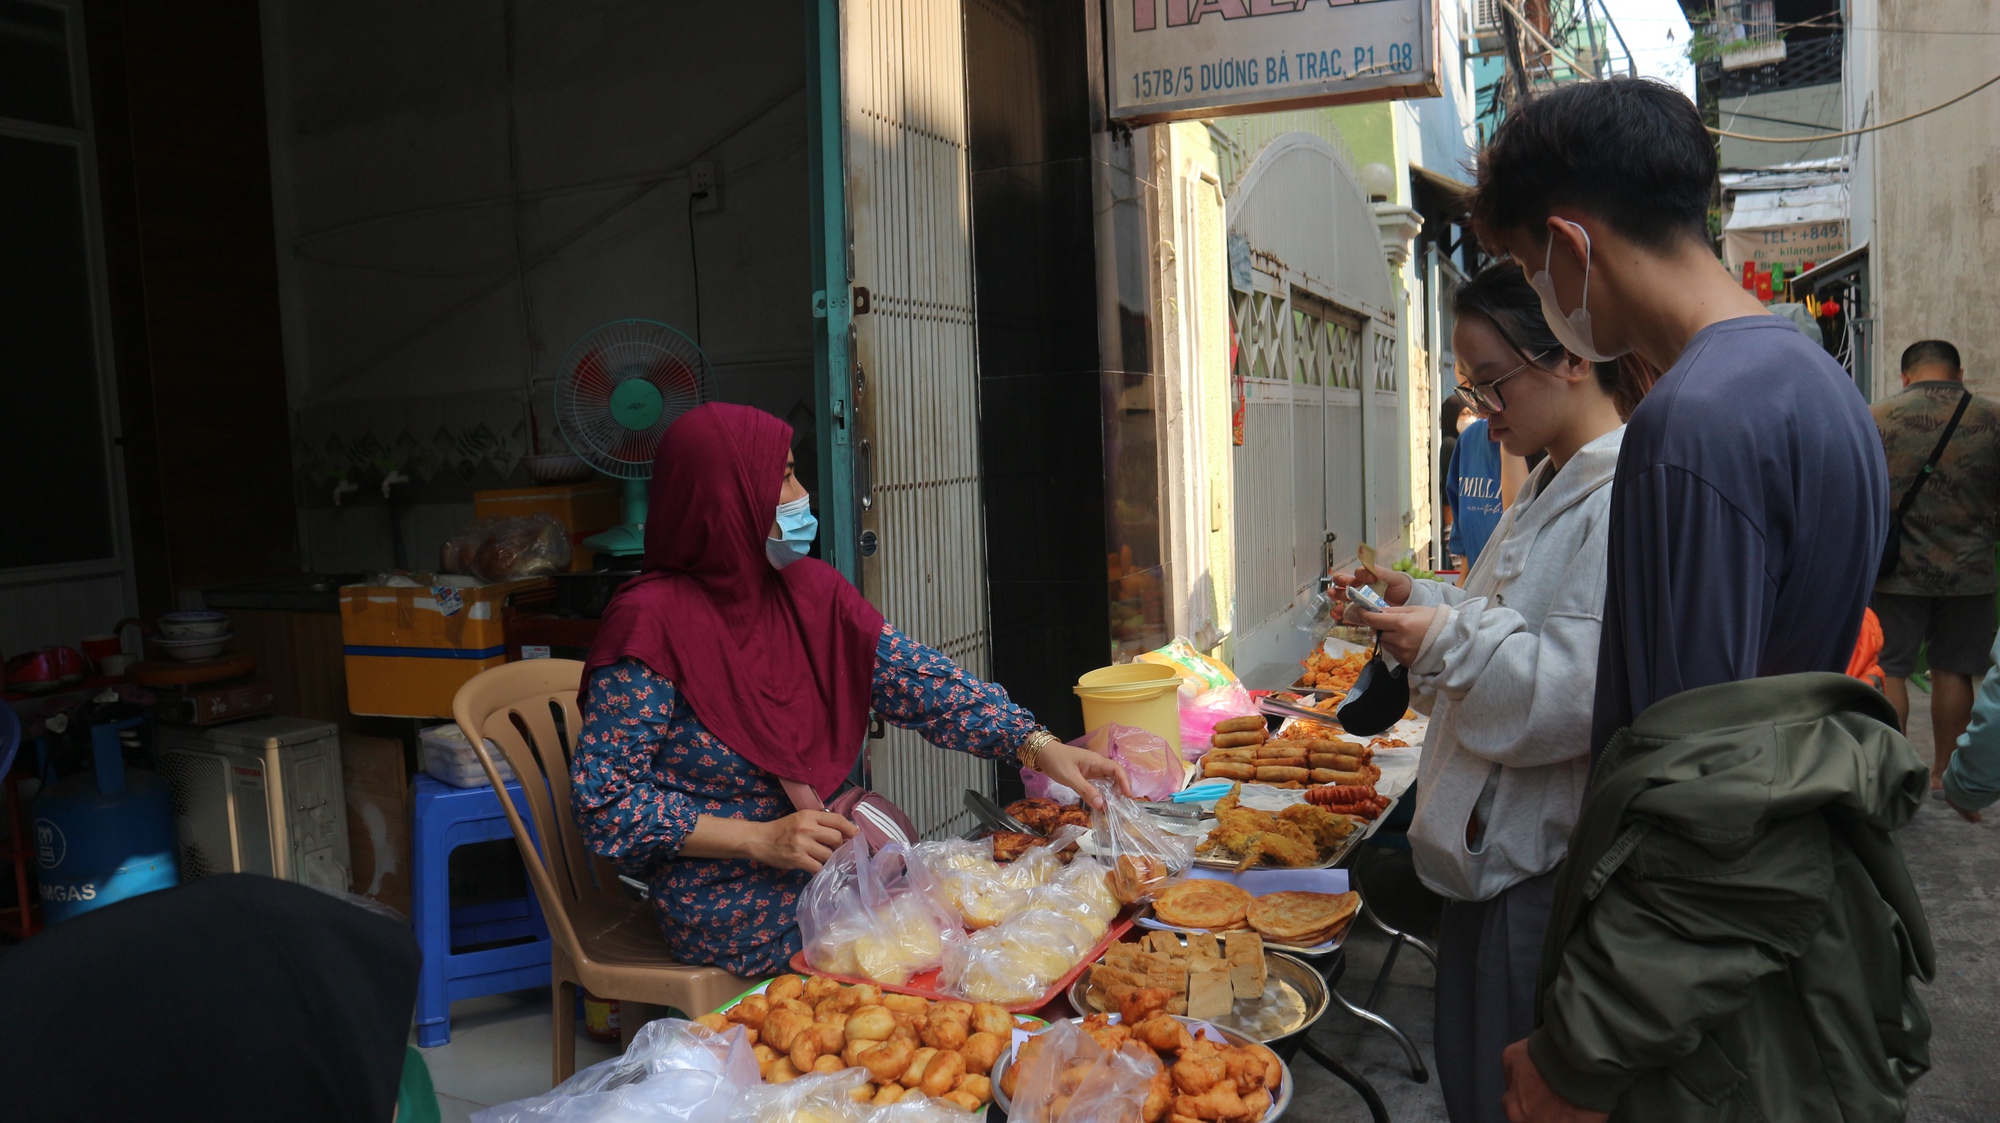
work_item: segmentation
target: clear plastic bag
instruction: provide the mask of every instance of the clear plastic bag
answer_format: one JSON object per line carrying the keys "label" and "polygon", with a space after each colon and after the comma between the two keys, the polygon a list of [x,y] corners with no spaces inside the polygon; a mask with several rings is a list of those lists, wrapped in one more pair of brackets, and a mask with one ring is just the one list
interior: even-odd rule
{"label": "clear plastic bag", "polygon": [[861,1068],[850,1068],[830,1073],[804,1075],[784,1084],[761,1084],[751,1089],[740,1098],[727,1118],[727,1123],[862,1123],[877,1118],[872,1109],[853,1100],[852,1093],[870,1080],[868,1072]]}
{"label": "clear plastic bag", "polygon": [[1002,865],[993,859],[991,841],[955,839],[918,843],[910,848],[909,861],[923,866],[936,884],[936,900],[959,918],[966,932],[976,932],[1003,922],[1030,904],[1029,891],[1052,880],[1063,867],[1056,851],[1072,842],[1076,834],[1059,833],[1054,845],[1034,847],[1012,862]]}
{"label": "clear plastic bag", "polygon": [[573,557],[568,531],[562,522],[544,513],[527,516],[477,519],[446,539],[440,550],[440,573],[471,574],[489,583],[566,571]]}
{"label": "clear plastic bag", "polygon": [[942,889],[923,863],[910,860],[907,846],[893,842],[871,855],[864,835],[859,833],[838,849],[808,885],[800,900],[798,915],[805,958],[813,967],[838,975],[867,978],[884,985],[904,985],[914,974],[941,965],[946,943],[962,938],[963,930],[956,913],[945,903]]}
{"label": "clear plastic bag", "polygon": [[944,993],[974,1001],[1017,1007],[1037,1002],[1046,991],[1082,962],[1107,931],[1119,908],[1107,887],[1105,867],[1088,858],[1079,858],[1066,868],[1059,868],[1047,882],[1027,891],[1023,907],[1003,922],[947,944],[939,984]]}
{"label": "clear plastic bag", "polygon": [[1104,800],[1103,810],[1093,812],[1093,836],[1099,856],[1110,865],[1109,889],[1122,905],[1151,900],[1158,891],[1181,876],[1193,863],[1197,839],[1159,830],[1136,802],[1116,791],[1108,781],[1093,781]]}
{"label": "clear plastic bag", "polygon": [[733,1026],[722,1034],[679,1019],[659,1019],[642,1026],[624,1055],[589,1067],[544,1094],[473,1113],[473,1123],[635,1123],[672,1120],[681,1123],[724,1123],[746,1090],[761,1087],[757,1063],[743,1027]]}
{"label": "clear plastic bag", "polygon": [[1131,1041],[1116,1049],[1105,1049],[1079,1024],[1062,1020],[1037,1036],[1035,1048],[1027,1050],[1011,1101],[1009,1118],[1024,1123],[1122,1123],[1143,1117],[1149,1095],[1167,1095],[1156,1077],[1165,1070],[1156,1053]]}
{"label": "clear plastic bag", "polygon": [[[1185,776],[1183,764],[1165,739],[1149,731],[1112,722],[1103,725],[1068,744],[1096,753],[1124,766],[1135,796],[1150,801],[1166,800],[1182,787]],[[1032,798],[1047,798],[1069,806],[1079,802],[1078,793],[1037,771],[1023,769],[1022,776],[1026,795]],[[1211,732],[1203,731],[1199,744],[1206,747]]]}

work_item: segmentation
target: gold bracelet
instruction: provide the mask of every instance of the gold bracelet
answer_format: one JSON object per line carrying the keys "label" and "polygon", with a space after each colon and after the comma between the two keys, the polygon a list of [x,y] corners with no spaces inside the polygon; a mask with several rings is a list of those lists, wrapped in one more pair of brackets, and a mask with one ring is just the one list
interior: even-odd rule
{"label": "gold bracelet", "polygon": [[1017,749],[1017,759],[1021,767],[1040,772],[1039,760],[1042,749],[1058,739],[1050,732],[1044,728],[1033,731]]}

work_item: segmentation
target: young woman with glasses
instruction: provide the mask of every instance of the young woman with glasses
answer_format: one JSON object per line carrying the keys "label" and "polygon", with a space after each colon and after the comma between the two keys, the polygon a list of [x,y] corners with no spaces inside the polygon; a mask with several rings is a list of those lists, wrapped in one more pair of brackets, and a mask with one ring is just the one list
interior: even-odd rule
{"label": "young woman with glasses", "polygon": [[1459,290],[1455,299],[1458,394],[1482,418],[1501,447],[1514,456],[1546,455],[1524,482],[1461,587],[1379,571],[1391,609],[1377,614],[1350,605],[1349,620],[1377,629],[1385,656],[1409,667],[1413,698],[1430,714],[1409,834],[1417,872],[1426,885],[1446,898],[1437,971],[1435,1041],[1440,1082],[1453,1123],[1504,1120],[1501,1052],[1532,1029],[1539,957],[1556,874],[1582,799],[1590,763],[1589,730],[1605,580],[1608,503],[1622,435],[1621,400],[1637,400],[1616,363],[1599,368],[1567,351],[1549,330],[1537,295],[1517,265],[1490,265]]}

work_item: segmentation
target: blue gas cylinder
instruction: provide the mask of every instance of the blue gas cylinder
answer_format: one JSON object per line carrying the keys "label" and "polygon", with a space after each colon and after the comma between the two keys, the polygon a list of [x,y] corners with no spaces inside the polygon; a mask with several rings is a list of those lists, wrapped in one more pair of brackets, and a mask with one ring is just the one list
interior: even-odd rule
{"label": "blue gas cylinder", "polygon": [[134,768],[123,771],[123,791],[103,792],[91,772],[78,773],[56,781],[44,789],[34,803],[34,834],[40,891],[46,923],[54,924],[109,903],[178,884],[178,834],[169,783],[159,775]]}

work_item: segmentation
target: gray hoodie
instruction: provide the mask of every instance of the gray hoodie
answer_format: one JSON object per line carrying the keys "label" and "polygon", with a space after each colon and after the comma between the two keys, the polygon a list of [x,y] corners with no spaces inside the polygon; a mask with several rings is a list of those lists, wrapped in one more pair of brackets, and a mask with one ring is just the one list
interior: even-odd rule
{"label": "gray hoodie", "polygon": [[1461,588],[1436,581],[1416,581],[1408,604],[1440,608],[1411,667],[1412,692],[1431,718],[1420,762],[1414,822],[1409,831],[1416,871],[1427,886],[1450,899],[1482,900],[1556,867],[1563,857],[1587,784],[1591,759],[1589,739],[1606,571],[1606,547],[1612,482],[1624,429],[1620,427],[1585,446],[1558,472],[1546,461],[1532,473]]}

